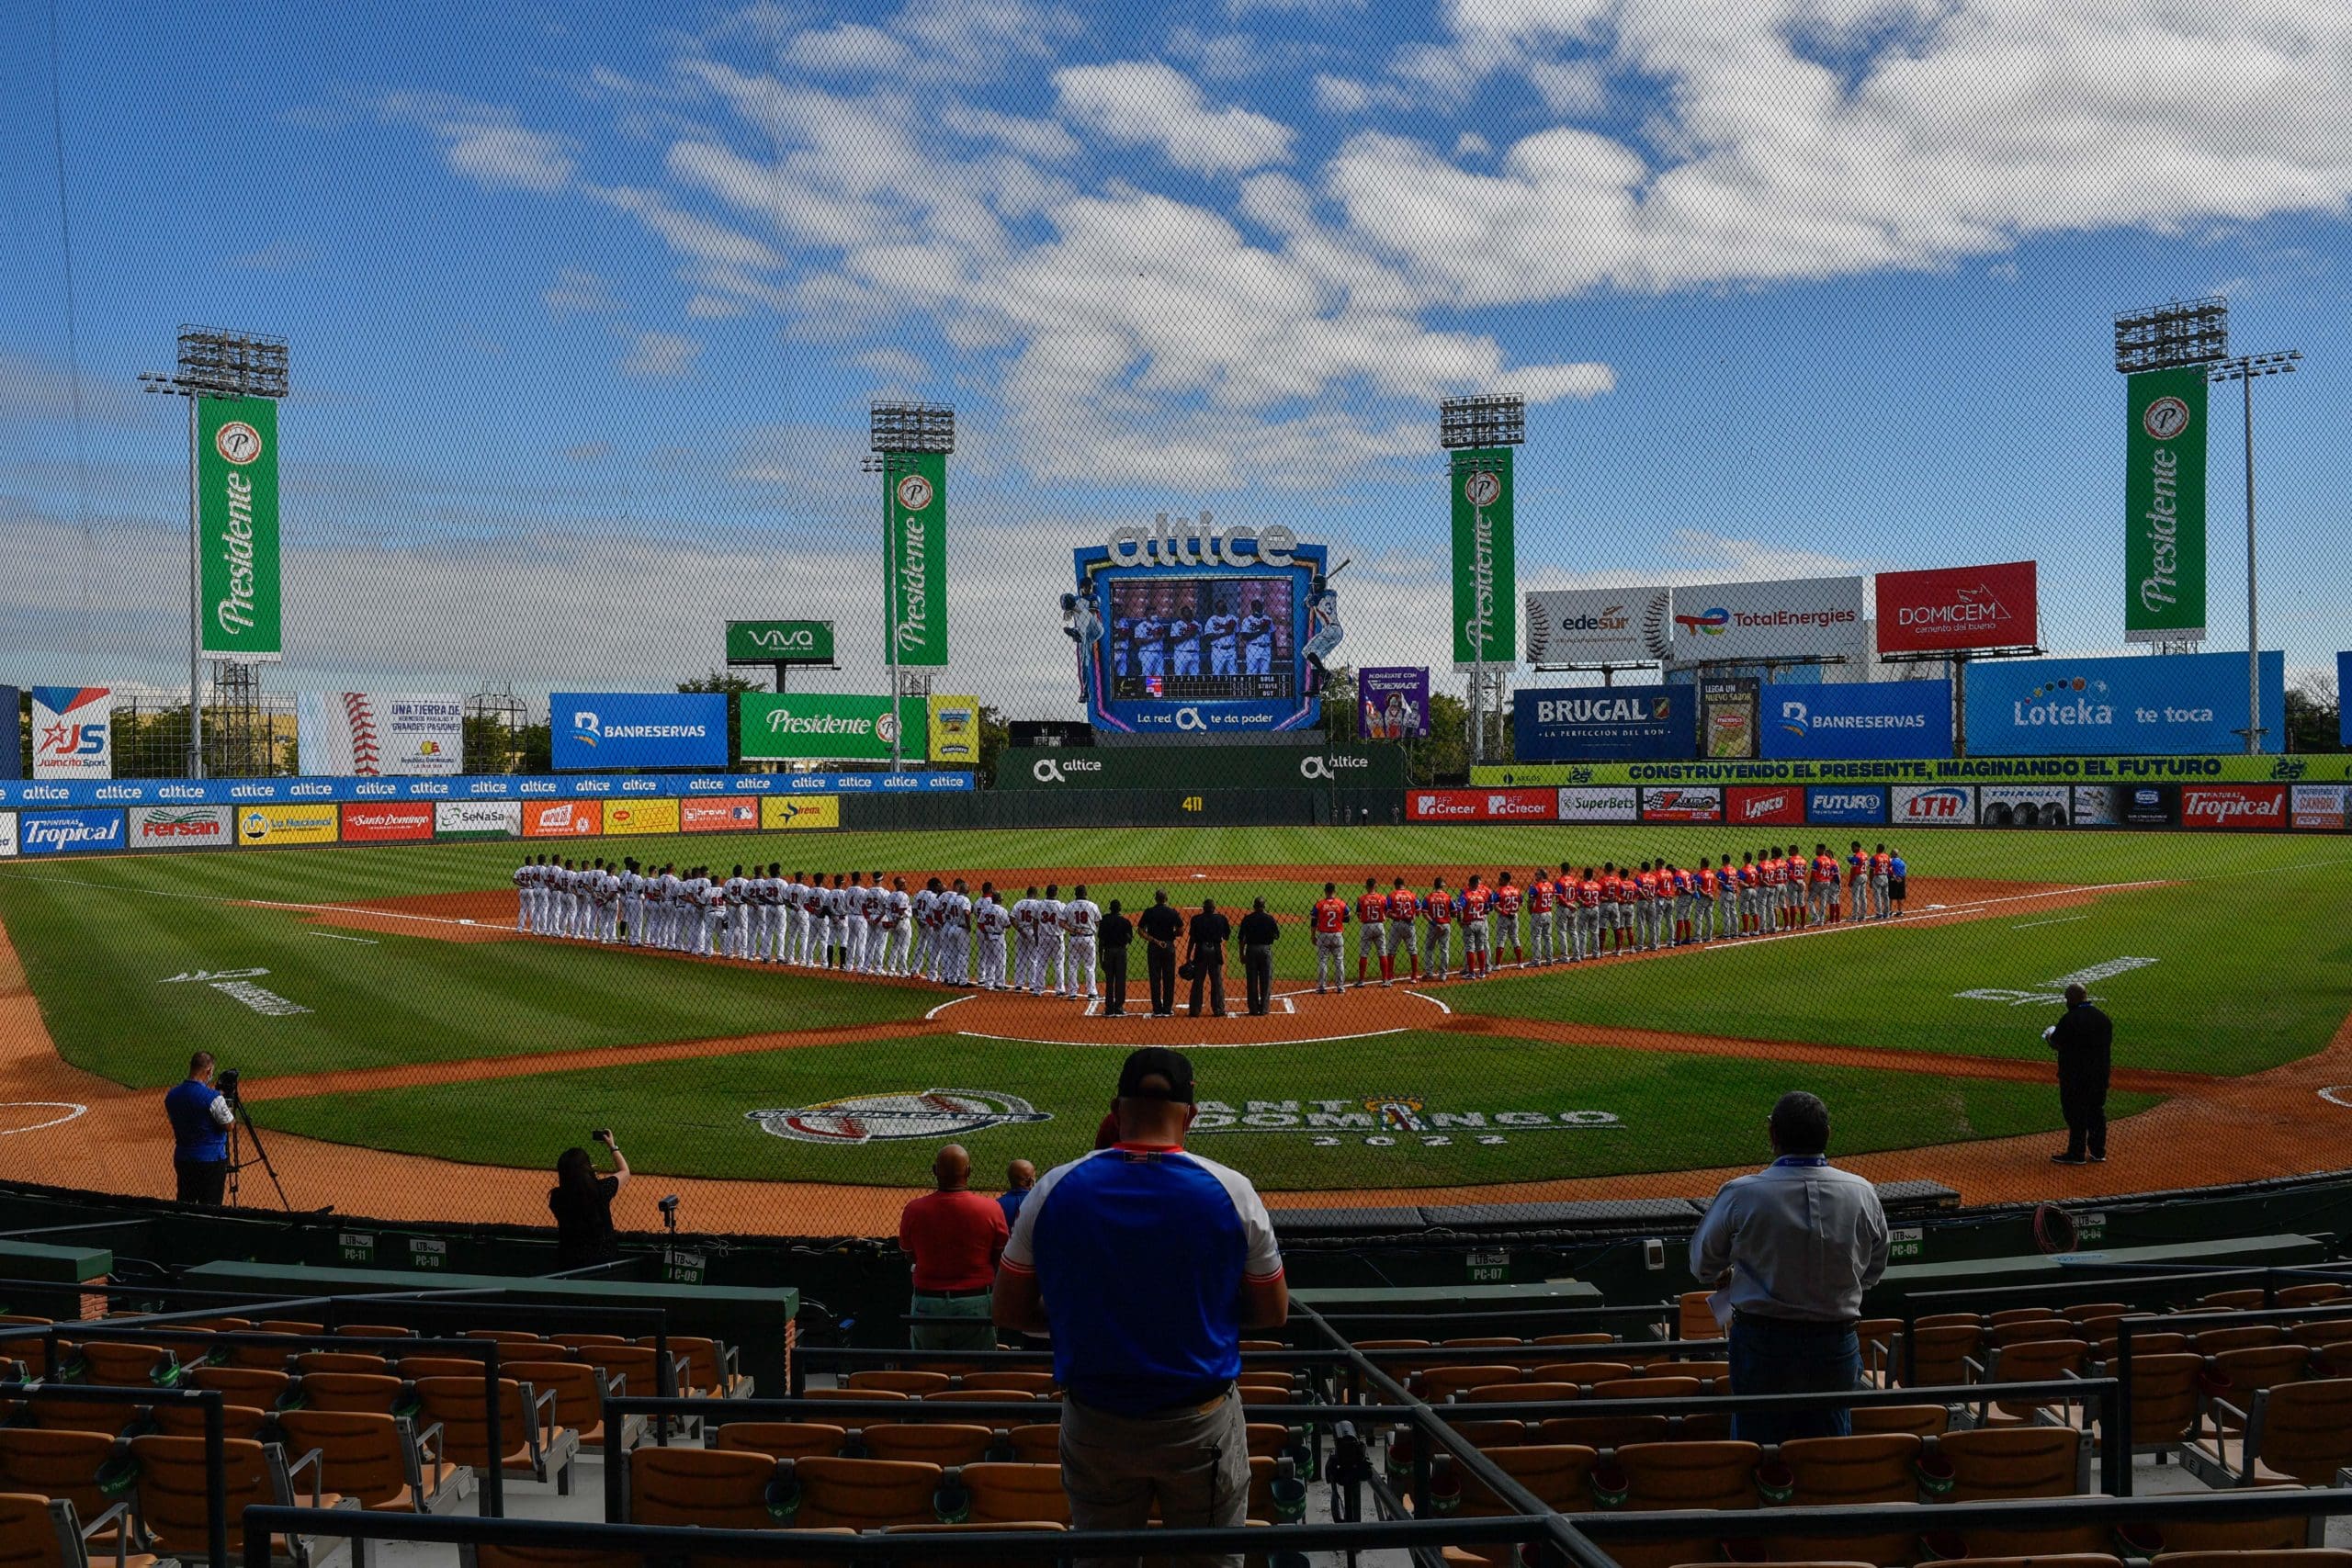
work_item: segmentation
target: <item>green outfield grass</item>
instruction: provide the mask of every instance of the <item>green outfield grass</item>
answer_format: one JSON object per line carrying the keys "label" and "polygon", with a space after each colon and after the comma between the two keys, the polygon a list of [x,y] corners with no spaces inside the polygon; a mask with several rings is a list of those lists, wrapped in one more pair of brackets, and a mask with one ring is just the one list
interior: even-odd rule
{"label": "green outfield grass", "polygon": [[[1763,1155],[1762,1120],[1773,1099],[1792,1087],[1814,1089],[1836,1106],[1841,1153],[2049,1130],[2060,1124],[2051,1092],[2038,1086],[1570,1047],[1504,1039],[1410,1032],[1374,1041],[1199,1053],[1197,1091],[1210,1118],[1228,1107],[1233,1127],[1197,1133],[1192,1145],[1277,1190],[1435,1185],[1674,1169],[1747,1161]],[[1120,1052],[946,1037],[856,1047],[820,1047],[663,1065],[659,1070],[563,1072],[501,1081],[493,1104],[474,1085],[274,1101],[258,1108],[267,1128],[463,1160],[517,1146],[555,1151],[594,1126],[613,1125],[637,1168],[667,1174],[895,1184],[923,1182],[936,1139],[831,1146],[771,1136],[746,1114],[855,1096],[958,1089],[1020,1096],[1052,1120],[957,1134],[989,1180],[1011,1157],[1054,1164],[1085,1151],[1112,1095]],[[1383,1128],[1364,1101],[1391,1096],[1420,1100],[1424,1132]],[[1238,1118],[1295,1118],[1295,1128],[1245,1132]],[[2120,1116],[2154,1102],[2145,1096],[2117,1096],[2110,1111]],[[1505,1113],[1551,1122],[1542,1128],[1497,1122]],[[1592,1125],[1561,1124],[1564,1111],[1586,1112]]]}
{"label": "green outfield grass", "polygon": [[[169,1083],[198,1044],[257,1077],[916,1019],[941,998],[929,987],[839,985],[822,977],[548,942],[467,943],[308,923],[300,912],[238,901],[330,904],[509,888],[512,868],[535,844],[477,842],[17,863],[0,865],[0,911],[59,1046],[70,1061],[128,1085]],[[2352,854],[2346,840],[2256,836],[1951,830],[1903,836],[1918,912],[1938,901],[1939,881],[1960,877],[2111,887],[2092,902],[1964,922],[1908,924],[1454,987],[1446,998],[1480,1013],[1757,1038],[2041,1059],[2047,1010],[1957,997],[1970,989],[2033,990],[2074,970],[2131,955],[2158,962],[2096,985],[2119,1019],[2119,1063],[2220,1074],[2251,1071],[2320,1049],[2352,998],[2352,943],[2338,915]],[[1303,1137],[1219,1134],[1214,1144],[1278,1185],[1324,1186],[1543,1178],[1736,1162],[1758,1098],[1799,1081],[1848,1098],[1839,1143],[1850,1151],[2052,1126],[2055,1098],[2042,1089],[1905,1074],[1842,1078],[1825,1071],[1415,1033],[1367,1042],[1216,1054],[1209,1069],[1242,1099],[1422,1097],[1432,1110],[1599,1109],[1620,1116],[1620,1131],[1510,1136],[1505,1144],[1319,1146]],[[372,1096],[267,1102],[270,1123],[328,1137],[498,1163],[539,1164],[547,1145],[633,1109],[633,1153],[661,1170],[897,1182],[920,1174],[920,1147],[883,1142],[851,1149],[786,1143],[744,1122],[743,1111],[870,1092],[956,1087],[1033,1097],[1054,1122],[976,1134],[992,1146],[1034,1133],[1050,1156],[1091,1129],[1109,1057],[1100,1053],[956,1039],[660,1063],[631,1073],[537,1077]],[[1088,872],[1094,897],[1142,904],[1156,885],[1187,906],[1209,890],[1238,910],[1253,893],[1296,917],[1329,877],[1350,895],[1393,865],[1474,871],[1762,849],[1763,835],[1708,828],[1512,827],[859,834],[605,840],[589,852],[922,875],[1004,870]],[[266,968],[254,982],[311,1011],[269,1018],[180,973]],[[1280,970],[1294,981],[1312,974],[1306,931],[1289,926]]]}

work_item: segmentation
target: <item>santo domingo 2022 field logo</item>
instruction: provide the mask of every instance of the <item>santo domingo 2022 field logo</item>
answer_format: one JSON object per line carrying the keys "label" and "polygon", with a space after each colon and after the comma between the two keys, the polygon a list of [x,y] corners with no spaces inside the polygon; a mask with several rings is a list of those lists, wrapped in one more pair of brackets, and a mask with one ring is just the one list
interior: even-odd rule
{"label": "santo domingo 2022 field logo", "polygon": [[936,1089],[922,1091],[847,1097],[803,1107],[754,1111],[745,1114],[766,1133],[789,1140],[826,1145],[863,1145],[870,1142],[943,1138],[1004,1125],[1044,1122],[1053,1119],[1023,1098],[989,1091]]}

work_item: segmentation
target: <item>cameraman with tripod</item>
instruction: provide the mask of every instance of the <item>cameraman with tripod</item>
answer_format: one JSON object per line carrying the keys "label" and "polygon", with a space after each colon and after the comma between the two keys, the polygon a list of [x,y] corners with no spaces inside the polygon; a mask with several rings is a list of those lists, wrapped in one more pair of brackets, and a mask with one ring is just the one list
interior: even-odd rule
{"label": "cameraman with tripod", "polygon": [[229,1135],[236,1117],[229,1099],[212,1087],[216,1060],[211,1053],[198,1050],[190,1058],[187,1077],[164,1096],[164,1107],[172,1126],[175,1142],[175,1198],[179,1201],[218,1206],[223,1202],[229,1167]]}

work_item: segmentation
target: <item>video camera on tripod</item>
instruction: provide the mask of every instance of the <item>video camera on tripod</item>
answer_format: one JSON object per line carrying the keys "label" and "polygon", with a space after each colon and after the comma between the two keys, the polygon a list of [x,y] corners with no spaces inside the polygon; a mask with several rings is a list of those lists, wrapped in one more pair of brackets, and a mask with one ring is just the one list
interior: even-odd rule
{"label": "video camera on tripod", "polygon": [[[232,1108],[227,1198],[230,1207],[240,1206],[241,1170],[254,1163],[260,1165],[267,1176],[283,1209],[291,1213],[292,1207],[259,1131],[241,1096],[242,1071],[234,1067],[220,1070],[214,1085]],[[243,1138],[250,1133],[254,1158],[244,1158]]]}

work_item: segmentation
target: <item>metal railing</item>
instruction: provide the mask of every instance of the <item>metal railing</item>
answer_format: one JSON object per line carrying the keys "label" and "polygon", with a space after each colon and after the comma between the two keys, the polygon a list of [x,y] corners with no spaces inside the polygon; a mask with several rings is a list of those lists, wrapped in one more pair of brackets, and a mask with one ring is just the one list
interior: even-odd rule
{"label": "metal railing", "polygon": [[[204,1428],[206,1487],[209,1498],[221,1499],[226,1495],[225,1397],[220,1391],[116,1388],[89,1385],[61,1385],[40,1382],[0,1382],[0,1401],[40,1396],[149,1407],[161,1404],[193,1404],[200,1409]],[[230,1529],[225,1508],[215,1506],[209,1511],[208,1545],[210,1568],[228,1568]]]}

